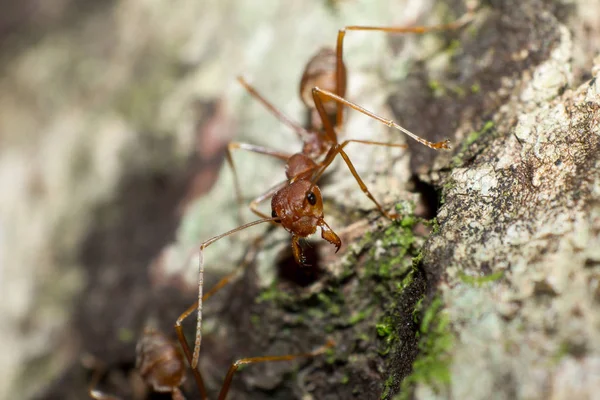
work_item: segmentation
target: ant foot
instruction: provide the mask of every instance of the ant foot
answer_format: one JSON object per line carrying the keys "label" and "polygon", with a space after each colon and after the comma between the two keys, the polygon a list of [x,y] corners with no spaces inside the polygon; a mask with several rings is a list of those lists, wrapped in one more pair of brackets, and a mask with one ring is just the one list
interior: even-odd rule
{"label": "ant foot", "polygon": [[390,220],[395,221],[399,220],[401,217],[402,216],[398,213],[394,212],[390,213],[386,213],[388,214],[386,215]]}

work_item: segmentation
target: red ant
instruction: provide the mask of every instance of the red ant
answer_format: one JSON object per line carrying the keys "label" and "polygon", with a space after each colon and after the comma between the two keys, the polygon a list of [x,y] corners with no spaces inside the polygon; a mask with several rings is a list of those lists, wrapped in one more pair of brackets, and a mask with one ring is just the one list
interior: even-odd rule
{"label": "red ant", "polygon": [[[238,80],[246,90],[281,121],[296,132],[303,143],[302,152],[293,154],[247,143],[230,142],[228,146],[227,159],[233,171],[238,202],[243,203],[239,182],[232,155],[233,149],[242,149],[261,154],[265,154],[286,161],[286,179],[252,201],[249,206],[252,212],[264,219],[269,217],[258,210],[258,204],[272,197],[272,217],[281,217],[275,222],[280,222],[285,229],[292,234],[292,245],[294,257],[297,263],[304,264],[299,240],[313,234],[318,226],[322,229],[322,238],[336,246],[336,252],[341,247],[341,241],[323,219],[321,193],[316,183],[337,154],[341,155],[361,189],[376,206],[384,216],[390,219],[398,218],[397,214],[386,212],[369,191],[357,172],[343,148],[350,143],[358,143],[394,147],[406,148],[406,145],[351,139],[338,143],[337,133],[343,126],[343,106],[347,106],[369,116],[390,127],[400,130],[418,142],[433,149],[450,149],[449,141],[431,142],[416,135],[390,120],[385,119],[345,99],[347,71],[343,61],[343,43],[346,31],[353,30],[379,31],[401,33],[421,33],[458,28],[469,22],[472,16],[471,10],[465,16],[450,24],[422,27],[382,27],[348,26],[338,32],[337,45],[336,50],[326,48],[320,49],[308,62],[303,73],[299,90],[302,101],[311,112],[310,128],[306,129],[291,120],[261,95],[240,76]],[[319,162],[315,161],[325,154],[323,160]],[[335,119],[335,127],[331,124]]]}
{"label": "red ant", "polygon": [[[316,232],[317,227],[321,228],[321,237],[335,246],[337,252],[342,244],[340,239],[324,220],[322,196],[317,182],[339,153],[361,189],[383,215],[390,219],[397,219],[399,214],[387,212],[368,190],[344,149],[350,143],[356,143],[405,148],[407,145],[350,139],[339,144],[336,133],[343,126],[343,107],[347,106],[368,116],[390,127],[400,130],[415,140],[433,149],[450,149],[449,141],[431,142],[416,135],[392,121],[379,116],[344,98],[346,89],[346,70],[343,60],[343,41],[347,30],[379,31],[397,33],[418,33],[454,29],[462,26],[471,20],[472,10],[465,15],[454,23],[427,27],[382,27],[348,26],[339,31],[336,50],[322,49],[307,64],[300,85],[300,94],[304,103],[311,111],[311,128],[305,129],[291,120],[263,97],[241,77],[237,79],[250,93],[281,121],[296,132],[303,142],[302,152],[293,154],[251,144],[234,142],[229,144],[227,158],[233,169],[238,200],[241,199],[239,184],[231,153],[232,149],[242,149],[275,157],[286,161],[286,179],[250,202],[250,209],[263,219],[245,224],[201,243],[198,250],[200,256],[198,286],[198,300],[177,319],[175,326],[181,344],[198,382],[203,382],[197,369],[201,339],[202,305],[203,301],[229,282],[233,274],[226,276],[209,292],[203,296],[203,276],[204,272],[203,253],[204,249],[219,240],[234,233],[265,222],[280,223],[292,236],[292,250],[296,262],[301,265],[305,262],[299,240]],[[182,321],[198,309],[195,346],[192,354],[183,333]],[[331,342],[314,353],[245,359],[245,363],[287,360],[303,356],[312,356],[322,353],[326,347],[331,346]],[[234,362],[229,371],[218,399],[224,399],[238,364]],[[271,197],[271,217],[258,210],[257,205]],[[202,386],[203,399],[207,397]],[[322,156],[322,161],[316,161]]]}

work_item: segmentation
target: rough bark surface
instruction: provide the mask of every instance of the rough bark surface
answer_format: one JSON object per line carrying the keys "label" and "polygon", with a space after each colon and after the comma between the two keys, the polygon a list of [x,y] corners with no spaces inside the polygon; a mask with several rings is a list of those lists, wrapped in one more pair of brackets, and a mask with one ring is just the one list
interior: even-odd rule
{"label": "rough bark surface", "polygon": [[[349,154],[375,196],[404,216],[394,223],[380,217],[341,162],[323,182],[327,220],[346,244],[337,257],[330,245],[311,241],[309,268],[297,268],[291,258],[288,234],[256,229],[216,243],[205,252],[207,287],[237,266],[255,235],[266,235],[262,249],[235,282],[206,302],[201,368],[213,398],[231,361],[241,357],[306,352],[333,338],[337,346],[313,359],[250,366],[236,374],[230,398],[399,399],[408,398],[593,399],[600,386],[600,252],[600,152],[600,29],[599,1],[493,0],[480,3],[474,21],[461,31],[421,36],[354,33],[348,35],[349,98],[431,140],[452,139],[453,152],[437,153],[408,140],[409,151],[349,146]],[[149,393],[134,374],[135,339],[147,324],[170,332],[177,316],[195,299],[195,265],[181,266],[193,244],[237,226],[238,213],[229,168],[221,168],[225,145],[230,138],[291,151],[300,149],[295,137],[236,85],[234,77],[242,72],[263,94],[296,120],[304,119],[296,88],[305,62],[320,46],[333,46],[337,29],[347,24],[432,24],[457,18],[466,10],[462,1],[290,1],[275,7],[270,1],[163,1],[79,2],[56,0],[38,8],[33,0],[11,8],[0,19],[0,139],[2,146],[0,164],[0,287],[4,297],[0,335],[0,398],[83,399],[94,370],[106,370],[99,388],[124,398],[169,398]],[[285,176],[279,163],[241,152],[234,155],[246,197],[257,195]],[[349,112],[343,135],[348,138],[403,142],[403,138],[372,120]],[[190,377],[183,387],[188,399],[199,397]],[[194,324],[185,323],[191,344]]]}

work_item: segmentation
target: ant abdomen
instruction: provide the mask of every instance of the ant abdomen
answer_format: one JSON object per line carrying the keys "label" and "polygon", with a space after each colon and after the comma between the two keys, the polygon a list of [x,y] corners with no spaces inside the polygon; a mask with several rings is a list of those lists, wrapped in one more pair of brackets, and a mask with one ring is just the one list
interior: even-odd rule
{"label": "ant abdomen", "polygon": [[[315,110],[315,105],[312,93],[312,88],[315,87],[337,94],[342,97],[345,97],[346,85],[346,68],[342,62],[342,76],[339,83],[336,79],[336,67],[337,63],[335,50],[331,48],[322,48],[310,59],[305,68],[301,79],[300,88],[300,96],[303,102],[308,109]],[[328,115],[335,115],[337,105],[335,101],[331,100],[322,102]]]}

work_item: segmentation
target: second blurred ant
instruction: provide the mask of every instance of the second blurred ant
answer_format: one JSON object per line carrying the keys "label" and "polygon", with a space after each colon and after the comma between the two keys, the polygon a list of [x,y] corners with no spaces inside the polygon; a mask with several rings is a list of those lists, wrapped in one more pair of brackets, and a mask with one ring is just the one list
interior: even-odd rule
{"label": "second blurred ant", "polygon": [[[183,356],[176,344],[172,341],[163,333],[154,329],[146,328],[136,345],[136,371],[147,385],[156,392],[165,393],[171,393],[172,400],[186,400],[179,388],[185,380],[185,373],[186,369]],[[115,396],[107,394],[95,388],[101,374],[98,370],[94,376],[88,392],[91,398],[98,400],[118,400],[119,398]],[[199,389],[202,383],[198,381]]]}

